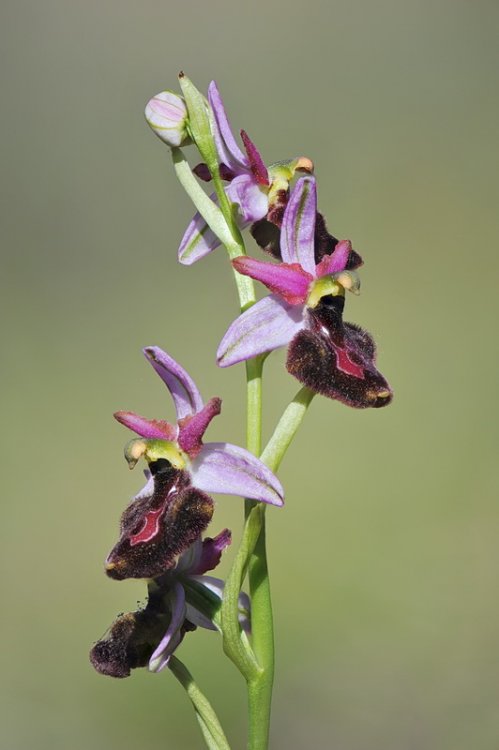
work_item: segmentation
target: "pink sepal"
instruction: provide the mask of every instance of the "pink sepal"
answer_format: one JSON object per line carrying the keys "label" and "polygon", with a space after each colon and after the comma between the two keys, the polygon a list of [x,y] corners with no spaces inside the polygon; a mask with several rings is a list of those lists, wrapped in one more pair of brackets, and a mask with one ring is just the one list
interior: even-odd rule
{"label": "pink sepal", "polygon": [[239,273],[246,275],[263,283],[273,292],[277,293],[292,305],[303,304],[306,300],[310,285],[314,278],[297,263],[282,263],[276,264],[244,256],[240,256],[232,261],[233,265]]}
{"label": "pink sepal", "polygon": [[202,438],[208,426],[214,417],[221,413],[221,399],[216,397],[209,400],[207,404],[198,412],[179,421],[178,445],[192,458],[196,457],[202,445]]}
{"label": "pink sepal", "polygon": [[176,427],[163,420],[151,420],[141,416],[133,412],[119,411],[113,414],[116,420],[140,436],[149,439],[162,439],[172,441],[176,440],[177,431]]}

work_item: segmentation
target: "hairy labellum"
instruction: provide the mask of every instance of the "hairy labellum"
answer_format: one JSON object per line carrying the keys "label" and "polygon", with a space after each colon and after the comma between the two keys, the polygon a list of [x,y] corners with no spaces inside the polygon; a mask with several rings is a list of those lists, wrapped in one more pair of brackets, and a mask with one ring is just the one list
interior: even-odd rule
{"label": "hairy labellum", "polygon": [[[90,660],[95,669],[102,674],[117,678],[124,678],[129,676],[132,669],[146,667],[153,653],[168,627],[171,619],[171,610],[167,597],[162,590],[153,585],[149,588],[149,597],[147,605],[144,609],[118,616],[104,637],[95,644],[90,653]],[[177,639],[177,646],[187,631],[196,629],[194,625],[185,620]]]}
{"label": "hairy labellum", "polygon": [[118,580],[129,578],[154,578],[174,566],[177,557],[193,543],[210,522],[214,508],[212,499],[205,493],[193,487],[188,472],[174,468],[165,459],[149,464],[154,481],[154,490],[151,496],[141,496],[133,501],[125,510],[121,519],[120,539],[111,552],[106,562],[106,571],[109,576]]}
{"label": "hairy labellum", "polygon": [[343,296],[329,296],[322,298],[315,308],[307,310],[307,327],[296,334],[289,346],[286,366],[289,372],[305,385],[320,394],[340,401],[355,408],[381,407],[389,404],[392,399],[392,393],[387,382],[375,367],[375,344],[369,333],[352,323],[343,323],[342,314],[344,303]]}

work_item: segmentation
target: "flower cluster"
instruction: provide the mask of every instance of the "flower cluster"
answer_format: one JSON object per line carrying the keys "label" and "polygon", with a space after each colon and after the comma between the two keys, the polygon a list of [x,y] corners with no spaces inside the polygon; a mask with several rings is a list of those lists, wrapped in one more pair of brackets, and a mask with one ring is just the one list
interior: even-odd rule
{"label": "flower cluster", "polygon": [[[264,284],[271,293],[248,308],[229,327],[217,349],[218,366],[227,367],[287,346],[286,369],[307,389],[355,408],[381,407],[391,403],[392,390],[376,366],[376,348],[372,336],[357,325],[343,321],[346,291],[357,294],[361,286],[357,270],[364,262],[348,240],[339,240],[328,232],[324,217],[317,209],[317,189],[312,160],[303,156],[267,165],[246,132],[241,130],[242,150],[234,137],[217,85],[210,83],[207,102],[197,91],[203,117],[195,121],[208,123],[202,137],[212,148],[202,150],[188,98],[166,91],[155,96],[146,107],[146,120],[158,136],[178,154],[179,147],[196,143],[206,159],[192,170],[199,179],[207,182],[214,178],[221,204],[230,202],[225,214],[202,195],[216,215],[249,229],[258,246],[272,256],[268,261],[242,255],[231,260],[236,271]],[[118,580],[133,578],[148,580],[148,603],[143,609],[119,616],[104,638],[93,646],[90,660],[99,672],[116,677],[127,677],[133,668],[147,666],[154,672],[163,669],[187,632],[199,626],[219,630],[224,582],[205,574],[217,565],[232,536],[226,528],[215,538],[202,538],[215,512],[211,493],[230,494],[281,507],[284,489],[269,468],[247,450],[229,443],[203,443],[204,435],[213,418],[221,412],[221,399],[213,398],[205,403],[192,379],[180,365],[159,347],[146,347],[144,355],[170,391],[176,413],[176,422],[146,418],[130,411],[116,411],[115,418],[137,435],[125,447],[125,457],[131,469],[142,459],[146,460],[146,484],[122,513],[119,538],[104,564],[109,577]],[[212,252],[221,241],[201,212],[196,214],[188,226],[177,250],[179,261],[188,266]],[[241,630],[250,630],[250,601],[243,592],[238,599]],[[198,192],[199,187],[189,168],[188,175]]]}
{"label": "flower cluster", "polygon": [[[317,211],[317,189],[311,160],[301,157],[266,167],[259,152],[243,129],[241,136],[245,152],[241,151],[232,132],[217,85],[212,81],[208,94],[214,138],[218,153],[220,174],[228,183],[225,192],[236,208],[240,229],[251,224],[251,231],[258,244],[279,262],[273,263],[242,256],[232,261],[236,271],[264,283],[272,293],[242,314],[229,328],[221,342],[217,354],[218,365],[225,367],[288,345],[287,370],[312,391],[356,408],[381,407],[389,404],[392,398],[391,388],[376,367],[376,346],[371,335],[357,325],[343,321],[345,290],[359,293],[360,281],[355,271],[364,262],[348,240],[339,241],[327,231],[324,217]],[[199,214],[195,214],[180,243],[179,261],[189,265],[205,256],[221,243]],[[206,164],[201,164],[194,170],[201,179],[209,180],[211,176]],[[291,190],[291,181],[297,172],[307,172]]]}

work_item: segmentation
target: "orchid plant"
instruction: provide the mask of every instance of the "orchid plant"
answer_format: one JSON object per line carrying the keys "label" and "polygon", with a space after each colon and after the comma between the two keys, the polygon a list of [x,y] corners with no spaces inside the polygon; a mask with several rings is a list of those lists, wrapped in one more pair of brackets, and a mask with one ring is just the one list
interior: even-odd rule
{"label": "orchid plant", "polygon": [[[343,321],[346,290],[358,295],[361,258],[347,239],[341,241],[329,233],[324,217],[317,209],[317,188],[312,160],[303,156],[266,165],[247,133],[241,130],[242,150],[233,134],[218,87],[212,81],[206,99],[185,75],[179,74],[182,95],[167,90],[152,98],[146,107],[146,121],[171,151],[175,173],[197,210],[180,243],[178,260],[188,266],[224,245],[233,268],[241,312],[222,337],[216,357],[221,368],[246,362],[247,444],[245,448],[226,443],[204,443],[204,435],[212,419],[222,411],[219,397],[204,402],[193,379],[172,357],[156,345],[144,349],[145,357],[166,385],[176,410],[175,422],[146,418],[130,411],[119,411],[113,416],[136,435],[124,448],[129,468],[144,460],[146,483],[123,511],[118,540],[106,559],[105,568],[110,579],[144,578],[148,589],[147,606],[135,612],[120,615],[103,638],[93,645],[90,656],[94,668],[102,674],[121,678],[129,676],[133,668],[146,667],[156,673],[168,668],[184,687],[192,701],[207,747],[226,750],[230,745],[215,712],[176,653],[186,633],[201,627],[220,632],[224,651],[245,678],[248,692],[248,749],[265,750],[268,746],[274,665],[274,638],[266,547],[265,506],[283,506],[284,491],[275,474],[314,396],[319,394],[355,408],[381,407],[390,403],[393,391],[376,367],[376,349],[372,336],[357,325]],[[287,346],[286,369],[302,386],[283,414],[266,446],[262,451],[262,387],[264,362],[270,351]],[[227,528],[213,538],[204,535],[215,511],[211,493],[238,495],[245,499],[242,539],[225,582],[206,573],[216,568],[232,537]],[[255,242],[271,259],[248,256],[241,232],[248,227]],[[202,160],[191,169],[182,149],[194,145]],[[264,284],[272,294],[256,301],[253,279]],[[214,193],[208,195],[199,182],[213,182]]]}

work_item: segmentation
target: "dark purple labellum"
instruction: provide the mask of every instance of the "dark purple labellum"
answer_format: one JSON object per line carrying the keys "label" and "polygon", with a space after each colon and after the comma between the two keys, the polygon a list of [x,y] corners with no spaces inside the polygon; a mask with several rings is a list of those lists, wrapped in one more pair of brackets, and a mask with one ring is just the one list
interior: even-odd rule
{"label": "dark purple labellum", "polygon": [[[124,678],[129,676],[132,669],[147,666],[149,660],[165,633],[170,623],[171,614],[166,591],[153,584],[149,590],[149,599],[145,609],[119,616],[104,637],[94,645],[90,653],[90,662],[99,673],[117,678]],[[181,630],[181,637],[188,631],[196,627],[185,620]]]}
{"label": "dark purple labellum", "polygon": [[280,227],[265,218],[251,224],[250,231],[258,246],[278,260],[281,260],[280,245]]}
{"label": "dark purple labellum", "polygon": [[152,496],[134,500],[125,510],[121,519],[121,532],[120,539],[111,552],[106,562],[106,571],[109,576],[118,580],[129,578],[151,578],[159,576],[175,564],[177,556],[189,547],[209,524],[214,510],[212,499],[205,493],[191,486],[188,472],[172,468],[168,461],[162,460],[150,466],[154,479],[154,491]]}
{"label": "dark purple labellum", "polygon": [[328,295],[322,298],[315,308],[307,310],[308,328],[301,331],[294,337],[288,349],[287,370],[302,383],[317,393],[340,401],[355,408],[381,407],[389,404],[392,399],[392,392],[387,382],[375,367],[375,344],[369,333],[351,323],[343,323],[342,317],[344,297]]}

